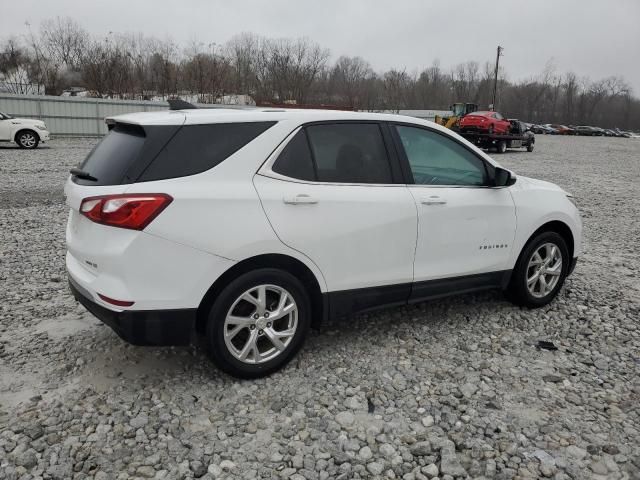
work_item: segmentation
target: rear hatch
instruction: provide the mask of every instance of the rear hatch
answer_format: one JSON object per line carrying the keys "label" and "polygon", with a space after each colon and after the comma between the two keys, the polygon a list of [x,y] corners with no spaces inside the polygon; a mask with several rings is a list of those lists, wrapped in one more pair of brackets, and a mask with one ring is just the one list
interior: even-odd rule
{"label": "rear hatch", "polygon": [[70,272],[78,281],[91,282],[100,272],[109,275],[108,268],[117,268],[117,258],[141,232],[130,228],[115,228],[92,221],[80,212],[83,202],[90,198],[125,194],[145,170],[163,147],[181,126],[184,121],[184,116],[177,125],[163,125],[145,126],[123,123],[110,123],[110,133],[99,142],[78,167],[85,175],[71,175],[65,186],[66,201],[70,208],[66,237],[68,256],[67,260]]}

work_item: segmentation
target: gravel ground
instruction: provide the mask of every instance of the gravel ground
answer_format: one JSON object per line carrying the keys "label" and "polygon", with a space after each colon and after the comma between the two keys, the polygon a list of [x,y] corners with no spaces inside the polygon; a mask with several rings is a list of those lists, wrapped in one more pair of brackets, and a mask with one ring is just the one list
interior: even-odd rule
{"label": "gravel ground", "polygon": [[[94,140],[55,140],[36,152],[0,147],[0,479],[241,478],[341,479],[360,478],[498,478],[613,479],[640,478],[640,259],[637,250],[640,233],[640,142],[632,139],[538,137],[536,152],[508,152],[498,160],[519,173],[556,182],[575,194],[585,223],[585,253],[556,301],[540,310],[519,309],[506,302],[498,292],[469,295],[350,318],[344,325],[312,334],[300,355],[289,367],[267,379],[240,382],[216,371],[199,348],[145,348],[129,346],[74,303],[67,289],[64,267],[64,230],[67,212],[61,194],[68,169],[84,157]],[[539,340],[554,342],[556,351],[536,348]]]}

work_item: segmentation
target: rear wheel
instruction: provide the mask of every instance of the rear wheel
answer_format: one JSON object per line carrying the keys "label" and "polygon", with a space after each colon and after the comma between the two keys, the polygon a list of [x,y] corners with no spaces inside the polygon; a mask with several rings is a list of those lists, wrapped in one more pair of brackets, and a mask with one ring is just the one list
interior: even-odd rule
{"label": "rear wheel", "polygon": [[228,285],[219,295],[210,312],[206,332],[207,343],[210,356],[216,365],[225,372],[240,378],[254,378],[269,375],[289,362],[301,347],[309,329],[311,316],[310,303],[308,295],[300,281],[289,273],[276,269],[260,269],[242,275]]}
{"label": "rear wheel", "polygon": [[30,130],[25,130],[18,133],[16,137],[16,142],[20,148],[32,149],[37,147],[39,143],[39,139],[38,135],[34,132]]}
{"label": "rear wheel", "polygon": [[562,236],[555,232],[542,232],[527,243],[520,256],[513,272],[507,293],[514,303],[532,308],[537,308],[547,304],[553,300],[562,286],[566,277],[570,262],[567,245]]}

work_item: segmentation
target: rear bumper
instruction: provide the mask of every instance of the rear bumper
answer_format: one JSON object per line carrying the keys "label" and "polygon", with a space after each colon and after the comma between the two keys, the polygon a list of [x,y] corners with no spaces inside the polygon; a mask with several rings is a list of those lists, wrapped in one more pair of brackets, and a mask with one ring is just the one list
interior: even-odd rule
{"label": "rear bumper", "polygon": [[76,299],[80,303],[91,313],[104,323],[110,327],[124,340],[134,345],[149,346],[188,345],[191,341],[192,336],[195,331],[196,309],[167,310],[127,311],[112,311],[94,302],[89,294],[69,276],[69,285],[72,293]]}

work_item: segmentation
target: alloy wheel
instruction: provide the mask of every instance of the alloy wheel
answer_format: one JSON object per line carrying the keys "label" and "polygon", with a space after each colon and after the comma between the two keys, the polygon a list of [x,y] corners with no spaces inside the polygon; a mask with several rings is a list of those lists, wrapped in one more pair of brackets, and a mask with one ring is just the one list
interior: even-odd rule
{"label": "alloy wheel", "polygon": [[21,145],[26,148],[30,148],[34,147],[36,143],[36,139],[34,135],[32,133],[26,132],[21,135],[19,140]]}
{"label": "alloy wheel", "polygon": [[557,285],[562,273],[563,260],[561,251],[559,247],[553,243],[548,242],[542,245],[535,250],[528,263],[526,280],[529,293],[536,298],[543,298],[551,293]]}
{"label": "alloy wheel", "polygon": [[225,318],[223,331],[225,344],[229,352],[239,361],[251,364],[260,364],[271,360],[278,356],[284,351],[294,338],[298,324],[298,307],[293,296],[286,290],[280,286],[269,284],[254,286],[238,297],[232,305]]}

